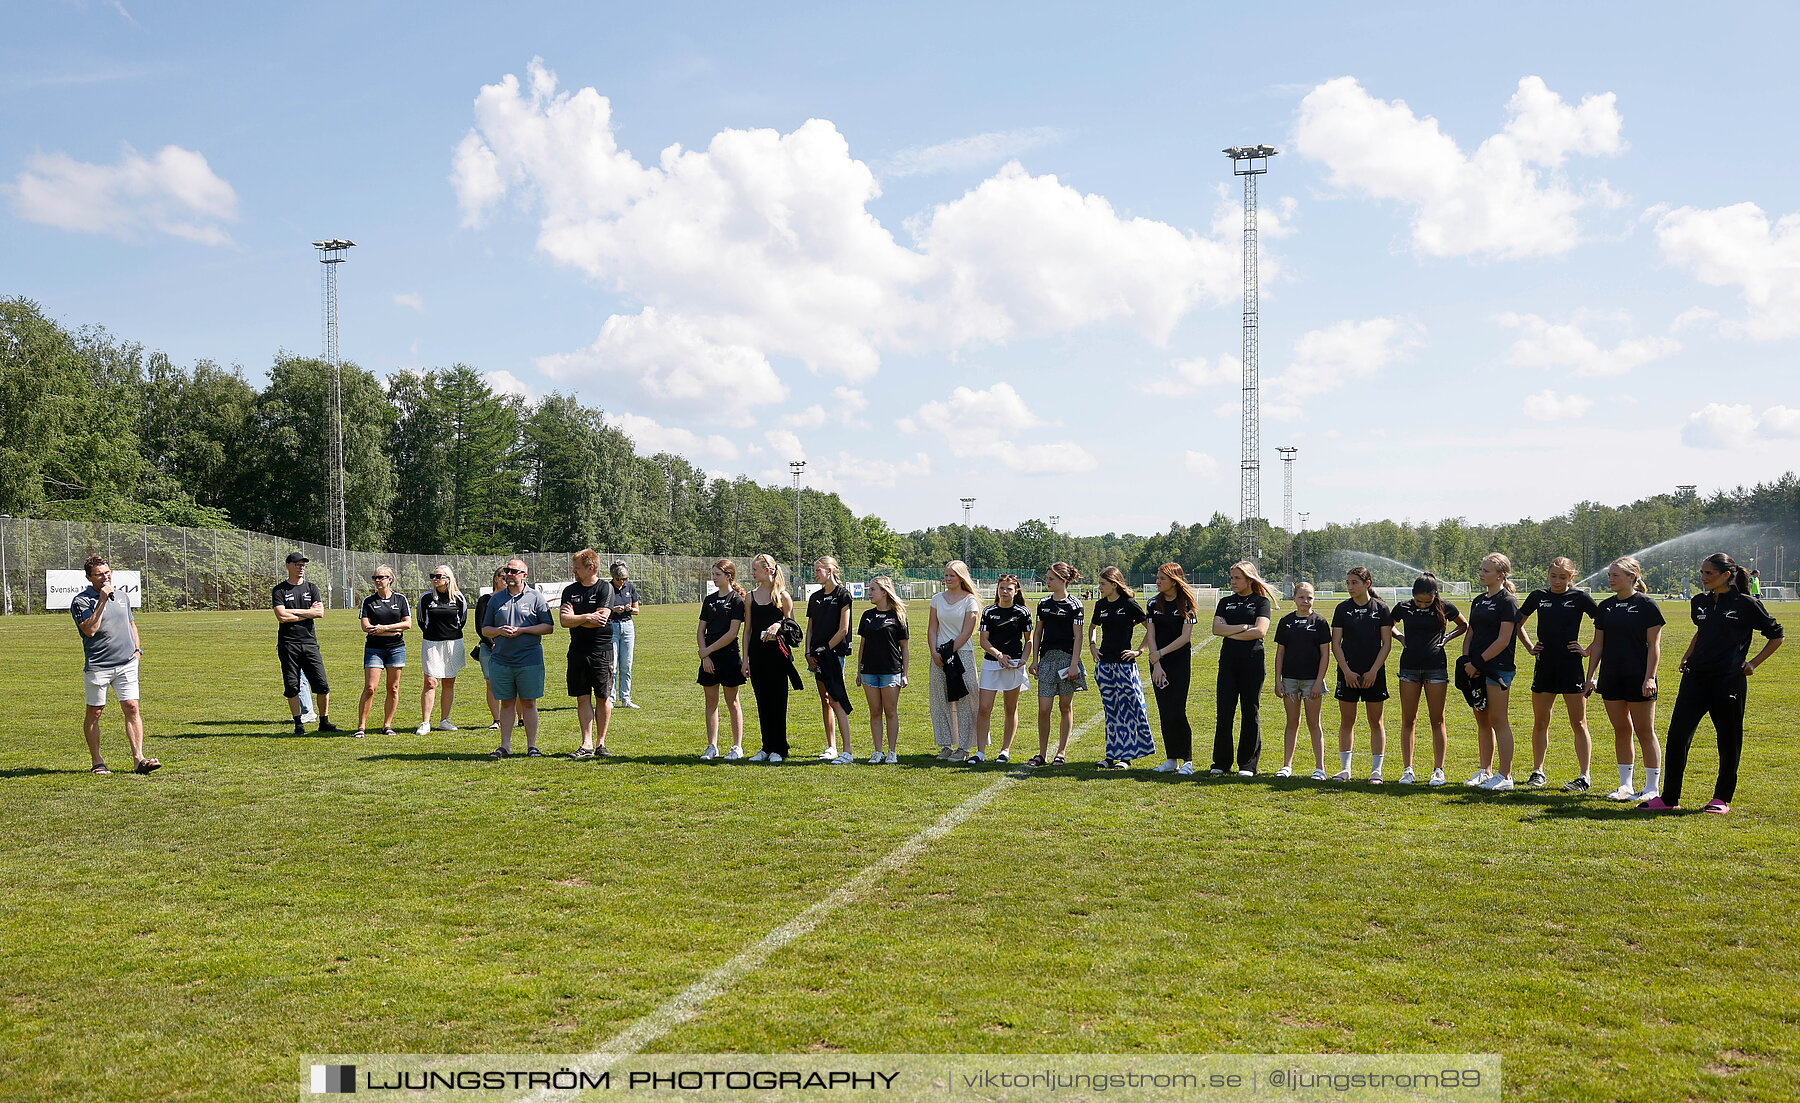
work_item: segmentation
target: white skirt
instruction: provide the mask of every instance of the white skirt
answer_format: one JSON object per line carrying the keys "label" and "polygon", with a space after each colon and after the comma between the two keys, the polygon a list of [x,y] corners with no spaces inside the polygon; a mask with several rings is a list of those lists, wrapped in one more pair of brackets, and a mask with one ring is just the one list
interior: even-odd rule
{"label": "white skirt", "polygon": [[1004,668],[998,661],[990,660],[983,656],[979,676],[979,689],[986,691],[1004,692],[1019,689],[1026,689],[1030,686],[1027,668],[1023,666],[1011,669]]}
{"label": "white skirt", "polygon": [[466,662],[465,641],[453,639],[440,641],[424,641],[424,672],[426,676],[439,679],[455,678]]}

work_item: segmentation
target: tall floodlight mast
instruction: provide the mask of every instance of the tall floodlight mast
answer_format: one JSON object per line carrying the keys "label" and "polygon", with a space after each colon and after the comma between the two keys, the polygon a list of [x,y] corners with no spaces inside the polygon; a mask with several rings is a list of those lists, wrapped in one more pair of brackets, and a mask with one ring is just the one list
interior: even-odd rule
{"label": "tall floodlight mast", "polygon": [[1290,538],[1287,560],[1288,573],[1291,577],[1294,570],[1294,555],[1292,543],[1293,527],[1293,478],[1294,464],[1298,449],[1294,446],[1278,446],[1276,450],[1281,454],[1284,472],[1283,519],[1283,530]]}
{"label": "tall floodlight mast", "polygon": [[1256,178],[1268,171],[1268,159],[1279,152],[1266,144],[1253,147],[1228,147],[1223,151],[1232,161],[1234,175],[1244,178],[1242,363],[1240,549],[1243,559],[1256,559],[1256,525],[1261,516],[1260,477],[1259,293]]}
{"label": "tall floodlight mast", "polygon": [[965,565],[970,556],[970,519],[972,508],[977,498],[972,497],[962,497],[960,500],[962,505],[964,517],[964,550],[963,557]]}
{"label": "tall floodlight mast", "polygon": [[[345,251],[356,243],[343,239],[328,239],[311,243],[320,253],[323,276],[323,304],[322,308],[323,356],[329,372],[326,403],[327,537],[328,559],[334,549],[337,556],[337,587],[345,608],[350,606],[351,598],[348,577],[348,552],[343,434],[341,362],[339,352],[337,267],[345,260]],[[327,586],[332,582],[332,563],[326,563]]]}

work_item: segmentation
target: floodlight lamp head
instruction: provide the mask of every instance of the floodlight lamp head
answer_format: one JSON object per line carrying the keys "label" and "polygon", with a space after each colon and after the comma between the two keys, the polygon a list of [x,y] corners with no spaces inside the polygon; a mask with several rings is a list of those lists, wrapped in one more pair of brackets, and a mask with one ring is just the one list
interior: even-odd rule
{"label": "floodlight lamp head", "polygon": [[355,242],[344,239],[329,239],[313,242],[313,247],[329,251],[337,251],[356,246]]}

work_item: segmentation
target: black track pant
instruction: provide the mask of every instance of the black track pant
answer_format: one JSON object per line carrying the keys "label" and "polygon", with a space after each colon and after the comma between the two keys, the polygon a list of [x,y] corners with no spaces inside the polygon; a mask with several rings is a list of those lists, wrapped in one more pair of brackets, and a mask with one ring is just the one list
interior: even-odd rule
{"label": "black track pant", "polygon": [[[1243,770],[1256,771],[1261,748],[1259,720],[1260,693],[1266,676],[1263,653],[1257,651],[1240,656],[1226,652],[1221,654],[1217,677],[1217,713],[1212,768],[1224,771]],[[1241,738],[1237,744],[1235,766],[1233,762],[1233,715],[1240,707],[1242,712]]]}
{"label": "black track pant", "polygon": [[786,665],[777,659],[766,659],[759,655],[752,665],[750,680],[755,697],[762,743],[761,748],[764,752],[781,755],[785,760],[790,754],[787,729],[787,718],[790,688]]}
{"label": "black track pant", "polygon": [[1734,797],[1743,742],[1743,722],[1747,692],[1747,679],[1742,673],[1717,675],[1688,673],[1683,675],[1664,743],[1664,769],[1661,784],[1661,798],[1671,806],[1679,801],[1690,746],[1701,719],[1709,715],[1715,728],[1720,762],[1713,797],[1728,804]]}
{"label": "black track pant", "polygon": [[1191,677],[1191,650],[1184,648],[1163,656],[1159,662],[1168,684],[1160,687],[1153,687],[1158,709],[1166,756],[1177,761],[1189,761],[1192,757],[1192,731],[1187,712],[1187,706]]}

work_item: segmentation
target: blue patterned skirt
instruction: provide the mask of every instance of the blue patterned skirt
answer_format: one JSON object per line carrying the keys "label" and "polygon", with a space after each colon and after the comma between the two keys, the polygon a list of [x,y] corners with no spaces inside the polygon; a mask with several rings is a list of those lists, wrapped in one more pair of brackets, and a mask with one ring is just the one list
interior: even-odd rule
{"label": "blue patterned skirt", "polygon": [[1103,708],[1106,739],[1106,754],[1108,758],[1129,761],[1154,754],[1155,745],[1145,699],[1136,664],[1128,662],[1111,663],[1101,662],[1095,665],[1094,672]]}

